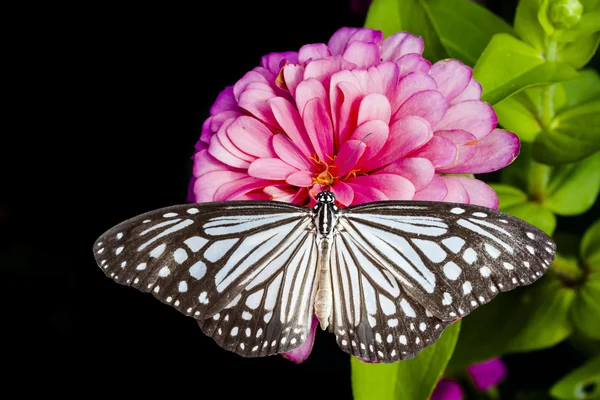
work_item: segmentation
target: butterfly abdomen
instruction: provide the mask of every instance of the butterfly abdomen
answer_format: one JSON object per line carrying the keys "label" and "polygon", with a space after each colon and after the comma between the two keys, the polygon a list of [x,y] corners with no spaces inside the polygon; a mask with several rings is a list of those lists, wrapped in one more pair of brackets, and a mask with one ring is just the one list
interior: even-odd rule
{"label": "butterfly abdomen", "polygon": [[321,328],[324,330],[328,327],[332,309],[333,297],[330,268],[330,260],[331,242],[328,238],[324,238],[319,242],[318,265],[318,286],[315,299],[315,313],[320,323]]}

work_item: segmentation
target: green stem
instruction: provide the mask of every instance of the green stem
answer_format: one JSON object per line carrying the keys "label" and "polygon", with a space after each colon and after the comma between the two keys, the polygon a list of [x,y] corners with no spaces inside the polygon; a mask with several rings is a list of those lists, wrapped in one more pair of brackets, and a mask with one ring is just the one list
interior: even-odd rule
{"label": "green stem", "polygon": [[586,273],[577,264],[557,255],[551,267],[552,271],[557,274],[559,278],[564,285],[570,287],[576,287],[580,285],[585,278]]}
{"label": "green stem", "polygon": [[531,170],[530,168],[529,185],[528,191],[529,193],[529,198],[539,203],[542,203],[544,199],[545,190],[549,180],[551,171],[551,167],[550,166],[532,161]]}

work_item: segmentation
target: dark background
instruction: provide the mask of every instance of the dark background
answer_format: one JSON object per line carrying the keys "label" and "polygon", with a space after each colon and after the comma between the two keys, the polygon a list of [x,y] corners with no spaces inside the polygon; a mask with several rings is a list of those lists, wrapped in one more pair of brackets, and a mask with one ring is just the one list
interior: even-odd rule
{"label": "dark background", "polygon": [[[37,377],[28,381],[29,389],[72,391],[82,384],[87,394],[105,390],[118,394],[123,386],[136,393],[189,390],[198,398],[229,397],[293,398],[306,396],[338,399],[351,398],[349,357],[336,347],[333,336],[319,332],[309,360],[298,366],[278,356],[248,360],[220,349],[211,339],[204,336],[194,321],[147,295],[107,279],[93,260],[92,244],[105,230],[126,219],[152,209],[185,202],[195,144],[210,106],[220,91],[258,64],[262,55],[276,51],[296,50],[305,43],[325,42],[341,26],[362,26],[365,17],[352,11],[348,0],[324,1],[308,0],[300,2],[266,1],[233,3],[224,1],[206,2],[206,6],[138,6],[101,3],[83,8],[35,10],[36,18],[43,22],[32,35],[30,48],[19,48],[32,57],[32,63],[23,63],[34,86],[19,97],[33,102],[39,111],[29,111],[13,136],[27,149],[17,170],[6,168],[10,188],[0,199],[0,259],[5,301],[4,316],[3,332],[10,337],[3,352],[15,356],[10,369],[20,377]],[[492,1],[493,10],[511,21],[516,1]],[[35,136],[27,136],[29,120],[37,124]],[[547,373],[541,369],[539,380]]]}

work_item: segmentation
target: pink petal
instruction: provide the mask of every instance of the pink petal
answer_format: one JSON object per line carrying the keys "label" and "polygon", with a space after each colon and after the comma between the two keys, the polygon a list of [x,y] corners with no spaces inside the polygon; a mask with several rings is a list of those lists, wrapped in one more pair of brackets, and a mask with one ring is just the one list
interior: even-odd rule
{"label": "pink petal", "polygon": [[194,190],[194,185],[196,180],[196,176],[192,176],[192,177],[188,183],[188,188],[186,198],[186,202],[193,203],[197,202],[196,201]]}
{"label": "pink petal", "polygon": [[389,198],[381,191],[370,186],[365,186],[361,184],[354,183],[353,180],[357,178],[352,178],[345,181],[350,186],[354,193],[352,205],[360,204],[369,202],[389,200]]}
{"label": "pink petal", "polygon": [[[223,144],[220,140],[219,135],[212,135],[208,149],[208,153],[218,160],[232,167],[237,168],[246,168],[250,165],[249,161],[240,158],[228,150]],[[224,124],[218,132],[225,131],[232,121],[231,120]]]}
{"label": "pink petal", "polygon": [[434,134],[437,136],[444,137],[452,142],[456,146],[457,154],[453,162],[442,167],[438,168],[438,172],[445,172],[458,165],[462,165],[471,159],[477,151],[477,139],[471,133],[461,130],[454,130],[450,131],[439,131]]}
{"label": "pink petal", "polygon": [[369,42],[377,44],[379,46],[381,46],[383,41],[383,32],[381,31],[368,28],[359,28],[351,35],[348,41],[348,45],[356,41],[365,42]]}
{"label": "pink petal", "polygon": [[482,101],[476,100],[469,100],[454,105],[449,108],[443,118],[434,126],[434,131],[445,130],[461,129],[471,133],[480,139],[489,134],[497,124],[497,117],[492,107],[488,104]]}
{"label": "pink petal", "polygon": [[257,83],[270,87],[270,82],[261,74],[255,71],[249,71],[238,81],[236,83],[233,88],[233,93],[235,97],[235,100],[239,101],[241,95],[246,89],[250,84]]}
{"label": "pink petal", "polygon": [[227,129],[227,136],[235,146],[244,152],[258,158],[267,158],[275,156],[270,145],[271,138],[273,134],[266,126],[257,119],[247,116],[239,116]]}
{"label": "pink petal", "polygon": [[475,151],[474,155],[463,163],[443,171],[447,173],[484,173],[496,171],[508,165],[518,156],[520,148],[520,142],[518,136],[511,132],[500,129],[494,129],[491,133],[480,140],[474,145]]}
{"label": "pink petal", "polygon": [[281,97],[276,97],[269,100],[269,104],[275,119],[283,131],[287,136],[300,150],[303,155],[312,155],[314,151],[300,115],[297,109],[288,101]]}
{"label": "pink petal", "polygon": [[349,40],[352,35],[357,32],[361,28],[342,27],[335,32],[331,37],[327,45],[331,51],[333,55],[341,55],[344,51]]}
{"label": "pink petal", "polygon": [[315,99],[319,99],[323,103],[327,103],[327,94],[322,84],[316,79],[311,78],[302,81],[296,89],[296,94],[295,98],[298,111],[303,114],[306,105],[310,100]]}
{"label": "pink petal", "polygon": [[360,125],[371,120],[381,120],[387,124],[389,123],[391,116],[391,109],[389,101],[384,95],[376,93],[371,93],[364,97],[360,103],[357,124]]}
{"label": "pink petal", "polygon": [[435,388],[429,400],[463,400],[463,392],[461,387],[458,382],[451,380],[442,378],[438,383]]}
{"label": "pink petal", "polygon": [[266,55],[262,57],[261,62],[261,66],[267,69],[274,74],[277,75],[279,71],[285,63],[286,61],[291,64],[298,64],[298,52],[288,52],[276,53],[271,53]]}
{"label": "pink petal", "polygon": [[195,177],[198,177],[205,174],[209,172],[223,170],[228,170],[228,166],[219,161],[209,154],[208,150],[205,149],[198,152],[194,155],[193,173]]}
{"label": "pink petal", "polygon": [[298,54],[298,63],[303,64],[308,61],[315,60],[331,56],[333,55],[327,45],[322,43],[317,44],[308,44],[301,47]]}
{"label": "pink petal", "polygon": [[324,104],[317,98],[308,101],[306,105],[302,117],[309,137],[315,151],[321,160],[328,160],[327,156],[333,156],[333,133],[331,121]]}
{"label": "pink petal", "polygon": [[294,167],[298,170],[307,170],[311,169],[311,163],[308,159],[304,159],[305,155],[303,155],[298,147],[288,139],[282,135],[274,135],[272,138],[271,144],[278,158],[282,160],[286,163]]}
{"label": "pink petal", "polygon": [[283,74],[286,86],[290,94],[294,97],[296,92],[297,85],[303,80],[304,74],[304,70],[305,72],[304,66],[300,65],[292,64],[287,64],[283,69]]}
{"label": "pink petal", "polygon": [[[361,96],[359,89],[354,85],[348,82],[340,82],[334,89],[331,96],[332,112],[332,118],[334,122],[336,137],[336,144],[338,145],[346,141],[354,131],[357,125],[358,112]],[[332,79],[332,83],[336,76],[337,74]]]}
{"label": "pink petal", "polygon": [[227,132],[231,126],[235,123],[235,119],[231,124],[223,125],[215,135],[218,139],[222,146],[230,153],[236,157],[242,160],[250,162],[257,158],[246,153],[239,148],[233,144],[229,137]]}
{"label": "pink petal", "polygon": [[358,176],[345,181],[355,187],[355,185],[361,185],[364,192],[364,187],[368,187],[380,191],[388,200],[410,200],[414,197],[415,191],[414,185],[407,179],[401,176],[394,174],[377,173],[369,176]]}
{"label": "pink petal", "polygon": [[313,186],[313,173],[306,171],[297,171],[287,176],[286,181],[289,185],[300,187],[309,187]]}
{"label": "pink petal", "polygon": [[365,166],[372,162],[374,157],[379,153],[387,141],[389,136],[389,125],[380,120],[373,120],[364,123],[357,128],[351,137],[351,140],[357,140],[362,141],[367,145],[364,153],[357,163],[355,167],[365,170]]}
{"label": "pink petal", "polygon": [[344,143],[338,152],[338,153],[333,165],[332,172],[335,176],[342,177],[352,170],[365,151],[367,146],[365,143],[358,140],[349,140]]}
{"label": "pink petal", "polygon": [[354,41],[348,45],[343,54],[344,59],[355,64],[360,68],[367,68],[380,62],[378,45],[374,43],[367,43],[358,41]]}
{"label": "pink petal", "polygon": [[458,176],[446,176],[446,182],[450,179],[459,182],[465,189],[468,192],[470,200],[470,204],[475,204],[494,209],[497,209],[498,205],[498,196],[494,190],[486,184],[478,179]]}
{"label": "pink petal", "polygon": [[482,90],[482,86],[472,77],[465,90],[452,100],[450,104],[453,105],[463,101],[472,100],[478,100],[481,98]]}
{"label": "pink petal", "polygon": [[218,114],[222,112],[236,110],[238,109],[236,99],[234,95],[234,90],[233,86],[229,86],[219,93],[216,100],[210,109],[210,116]]}
{"label": "pink petal", "polygon": [[[399,76],[399,69],[397,64],[390,62],[384,62],[376,67],[380,77],[381,83],[381,93],[387,97],[390,103],[396,103],[397,94],[400,89],[400,85],[398,84]],[[397,109],[393,109],[394,113]]]}
{"label": "pink petal", "polygon": [[434,79],[426,73],[416,72],[412,72],[400,79],[397,86],[397,92],[396,97],[392,99],[392,109],[394,112],[413,95],[420,92],[437,89],[437,85]]}
{"label": "pink petal", "polygon": [[406,32],[399,32],[394,34],[393,34],[384,40],[382,47],[381,57],[382,61],[396,61],[401,57],[407,54],[416,53],[421,55],[424,49],[424,43],[422,38]]}
{"label": "pink petal", "polygon": [[261,158],[251,163],[248,169],[248,175],[259,178],[270,180],[284,180],[291,174],[298,171],[297,169],[284,162],[278,158]]}
{"label": "pink petal", "polygon": [[[272,200],[295,204],[302,204],[303,200],[301,201],[295,201],[303,196],[306,198],[307,194],[306,189],[302,188],[294,187],[287,185],[270,185],[272,186],[267,186],[262,190],[268,196],[270,200]],[[304,195],[299,194],[304,192]]]}
{"label": "pink petal", "polygon": [[346,60],[341,56],[334,56],[334,57],[312,61],[306,65],[304,73],[304,79],[315,78],[325,87],[329,87],[330,78],[337,72],[346,69],[351,69],[356,67],[354,64]]}
{"label": "pink petal", "polygon": [[271,200],[269,196],[265,193],[259,190],[255,190],[242,195],[236,197],[236,200],[257,200],[264,201]]}
{"label": "pink petal", "polygon": [[354,199],[354,192],[351,186],[338,179],[334,183],[330,190],[334,193],[336,197],[336,201],[346,207],[351,205]]}
{"label": "pink petal", "polygon": [[240,96],[239,105],[240,107],[253,115],[268,125],[276,126],[276,121],[271,110],[268,100],[276,96],[274,93],[262,90],[250,90],[246,89]]}
{"label": "pink petal", "polygon": [[[397,161],[380,170],[381,173],[391,173],[402,176],[410,181],[415,187],[415,191],[420,191],[427,187],[431,182],[435,175],[435,169],[429,160],[424,158],[406,158]],[[445,192],[444,194],[441,198],[445,197]]]}
{"label": "pink petal", "polygon": [[247,176],[246,177],[233,181],[228,181],[222,184],[216,191],[214,195],[214,201],[224,201],[240,199],[243,196],[256,189],[261,189],[265,186],[266,182],[265,180]]}
{"label": "pink petal", "polygon": [[315,333],[318,322],[317,317],[313,316],[312,324],[310,330],[306,339],[299,347],[294,350],[284,353],[280,353],[283,357],[297,364],[301,363],[307,359],[311,352],[313,347],[315,337]]}
{"label": "pink petal", "polygon": [[417,157],[429,159],[434,166],[435,167],[442,167],[451,163],[456,159],[457,153],[457,147],[449,140],[440,136],[433,136],[426,144],[414,152],[410,153],[410,157]]}
{"label": "pink petal", "polygon": [[448,188],[447,187],[439,176],[434,175],[432,179],[428,185],[415,193],[414,200],[429,201],[442,201],[446,196],[448,192]]}
{"label": "pink petal", "polygon": [[399,109],[395,116],[395,118],[412,115],[426,119],[433,127],[443,118],[448,106],[446,99],[436,90],[426,90],[412,95]]}
{"label": "pink petal", "polygon": [[442,176],[440,177],[446,186],[448,190],[447,194],[443,201],[446,202],[469,204],[470,198],[466,188],[457,181],[451,178],[455,177],[447,176]]}
{"label": "pink petal", "polygon": [[485,391],[497,385],[506,378],[507,373],[507,369],[501,358],[496,358],[468,366],[467,371],[479,391]]}
{"label": "pink petal", "polygon": [[214,197],[215,193],[224,182],[234,181],[241,178],[247,177],[246,173],[224,170],[226,171],[214,171],[204,174],[197,179],[194,184],[194,192],[196,200],[198,203],[214,201]]}
{"label": "pink petal", "polygon": [[408,116],[395,121],[390,128],[390,133],[387,141],[380,152],[376,156],[369,159],[363,166],[365,171],[369,171],[384,166],[402,158],[407,154],[421,147],[430,141],[433,136],[433,134],[427,121],[418,117]]}
{"label": "pink petal", "polygon": [[399,68],[399,77],[404,76],[411,72],[418,72],[427,73],[431,67],[431,62],[425,59],[419,54],[412,53],[401,57],[396,63]]}
{"label": "pink petal", "polygon": [[453,99],[465,90],[471,79],[472,75],[472,69],[468,66],[455,59],[440,60],[432,66],[430,70],[430,75],[434,78],[438,85],[438,89],[446,98],[449,101]]}

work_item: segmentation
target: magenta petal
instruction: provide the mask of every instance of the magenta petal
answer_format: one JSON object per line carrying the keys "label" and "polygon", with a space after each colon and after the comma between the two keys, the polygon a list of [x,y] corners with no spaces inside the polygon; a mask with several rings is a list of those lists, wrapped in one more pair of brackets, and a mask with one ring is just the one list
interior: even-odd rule
{"label": "magenta petal", "polygon": [[468,132],[461,130],[454,130],[450,131],[439,131],[434,134],[437,136],[444,137],[452,142],[456,146],[457,154],[453,162],[442,167],[438,168],[438,172],[445,172],[449,171],[455,167],[463,164],[469,161],[474,156],[477,151],[477,144],[478,142],[474,135]]}
{"label": "magenta petal", "polygon": [[296,89],[299,83],[302,82],[304,75],[304,70],[305,72],[304,66],[300,65],[292,64],[287,64],[283,69],[283,76],[288,90],[290,94],[294,97],[295,95]]}
{"label": "magenta petal", "polygon": [[342,177],[352,170],[365,151],[367,146],[365,143],[358,140],[349,140],[344,143],[339,150],[331,171],[334,175],[341,178]]}
{"label": "magenta petal", "polygon": [[295,200],[298,198],[303,196],[300,193],[304,192],[306,198],[306,189],[302,188],[294,187],[287,185],[272,185],[264,187],[263,192],[268,196],[270,200],[285,202],[295,204],[302,204],[304,200],[298,201]]}
{"label": "magenta petal", "polygon": [[312,324],[310,330],[306,339],[299,347],[294,350],[285,353],[281,353],[282,356],[292,362],[299,364],[306,360],[310,354],[314,345],[315,333],[318,323],[316,316],[313,316]]}
{"label": "magenta petal", "polygon": [[382,61],[395,61],[407,54],[416,53],[420,55],[422,54],[424,47],[424,43],[421,37],[412,35],[406,32],[397,32],[385,39],[382,45],[381,57]]}
{"label": "magenta petal", "polygon": [[497,123],[497,117],[492,107],[488,104],[482,101],[476,100],[469,100],[454,105],[449,108],[444,116],[434,127],[434,131],[443,130],[449,130],[460,129],[471,133],[480,139],[489,134]]}
{"label": "magenta petal", "polygon": [[434,175],[429,184],[420,190],[415,193],[414,200],[431,201],[442,201],[446,196],[448,192],[448,188],[447,187],[439,176]]}
{"label": "magenta petal", "polygon": [[354,192],[351,186],[342,181],[338,179],[334,181],[334,185],[329,189],[335,194],[337,202],[341,204],[346,207],[352,205],[354,198]]}
{"label": "magenta petal", "polygon": [[402,105],[412,96],[417,93],[429,90],[437,90],[437,85],[434,79],[426,73],[417,72],[413,72],[401,78],[397,86],[397,92],[396,97],[392,99],[392,109],[395,113],[398,108]]}
{"label": "magenta petal", "polygon": [[418,117],[408,116],[400,119],[393,123],[390,129],[390,133],[387,141],[380,152],[374,157],[373,157],[362,167],[367,171],[389,164],[403,157],[407,154],[419,148],[427,143],[433,136],[430,126],[424,119]]}
{"label": "magenta petal", "polygon": [[448,107],[448,104],[445,98],[436,90],[426,90],[412,95],[399,109],[395,116],[397,118],[413,115],[426,119],[434,127],[444,116]]}
{"label": "magenta petal", "polygon": [[247,89],[240,95],[239,106],[267,124],[272,126],[276,126],[276,121],[271,110],[268,100],[276,96],[274,93],[263,90],[249,90]]}
{"label": "magenta petal", "polygon": [[355,187],[355,185],[360,185],[364,188],[366,187],[380,191],[388,200],[409,200],[413,199],[415,192],[415,187],[409,180],[399,175],[386,173],[378,173],[368,176],[358,176],[345,181]]}
{"label": "magenta petal", "polygon": [[194,155],[193,173],[195,177],[198,177],[212,171],[220,171],[229,169],[226,165],[219,161],[209,154],[208,150],[201,150]]}
{"label": "magenta petal", "polygon": [[359,89],[354,85],[348,82],[340,82],[332,93],[331,101],[332,105],[332,118],[335,124],[335,128],[334,132],[337,134],[336,143],[342,143],[347,140],[356,128],[357,124],[356,122],[361,96]]}
{"label": "magenta petal", "polygon": [[271,180],[284,180],[291,174],[298,171],[297,169],[284,162],[278,158],[261,158],[251,163],[248,169],[248,175],[259,178]]}
{"label": "magenta petal", "polygon": [[475,151],[474,155],[465,162],[443,171],[447,173],[483,173],[492,172],[502,168],[508,165],[518,156],[520,148],[520,142],[518,136],[511,132],[499,129],[494,129],[491,133],[480,140],[474,145]]}
{"label": "magenta petal", "polygon": [[331,51],[333,55],[341,55],[344,51],[349,40],[352,35],[361,28],[342,27],[333,34],[328,42],[328,46]]}
{"label": "magenta petal", "polygon": [[438,89],[449,101],[453,99],[465,90],[471,79],[472,75],[472,69],[468,66],[455,59],[440,60],[432,66],[430,70],[430,75],[437,81]]}
{"label": "magenta petal", "polygon": [[[211,136],[210,143],[208,149],[209,154],[218,160],[232,167],[237,168],[246,168],[250,165],[249,161],[240,158],[234,154],[231,153],[221,142],[218,134]],[[219,131],[226,129],[229,124],[224,124]]]}
{"label": "magenta petal", "polygon": [[332,157],[334,155],[333,148],[333,133],[331,121],[324,104],[318,99],[316,98],[309,101],[306,105],[302,117],[309,137],[315,151],[321,160],[328,160],[328,156]]}
{"label": "magenta petal", "polygon": [[497,209],[498,205],[498,197],[495,191],[489,186],[480,180],[473,178],[457,176],[445,176],[445,182],[447,183],[449,179],[460,183],[469,194],[470,204],[475,204],[494,209]]}
{"label": "magenta petal", "polygon": [[461,93],[456,97],[452,100],[450,104],[453,105],[460,102],[470,100],[480,100],[482,92],[482,85],[473,78],[472,77],[467,86],[462,93]]}
{"label": "magenta petal", "polygon": [[270,146],[270,141],[272,134],[270,130],[261,122],[254,118],[246,116],[240,116],[227,128],[227,134],[233,145],[242,150],[246,153],[259,158],[274,157],[274,154]]}
{"label": "magenta petal", "polygon": [[278,124],[289,139],[300,149],[301,153],[308,156],[314,153],[311,143],[298,110],[287,100],[281,97],[277,97],[269,100],[269,104],[273,114]]}
{"label": "magenta petal", "polygon": [[288,184],[299,187],[311,187],[313,184],[312,176],[313,177],[312,173],[305,171],[297,171],[287,176],[286,181]]}
{"label": "magenta petal", "polygon": [[501,358],[495,358],[479,363],[467,367],[467,371],[471,377],[475,385],[479,391],[484,391],[498,385],[503,380],[504,380],[507,374],[507,369]]}
{"label": "magenta petal", "polygon": [[305,159],[300,150],[295,144],[290,142],[290,140],[283,135],[277,134],[279,135],[273,135],[271,144],[278,158],[282,160],[286,163],[294,167],[298,170],[306,170],[310,169],[310,165],[308,158]]}
{"label": "magenta petal", "polygon": [[313,78],[303,80],[296,89],[296,93],[295,98],[298,111],[303,114],[306,105],[310,100],[315,99],[320,99],[321,103],[325,103],[327,99],[327,94],[324,87],[317,79]]}
{"label": "magenta petal", "polygon": [[248,176],[246,173],[231,171],[227,170],[225,171],[215,171],[209,172],[199,177],[195,181],[193,190],[195,195],[196,200],[198,203],[214,201],[214,196],[216,192],[223,183],[237,180]]}
{"label": "magenta petal", "polygon": [[399,68],[399,77],[402,77],[412,72],[419,72],[427,74],[431,66],[431,62],[424,58],[419,54],[407,54],[399,59],[396,63]]}
{"label": "magenta petal", "polygon": [[389,101],[384,95],[377,93],[370,93],[362,99],[360,103],[357,124],[360,125],[371,120],[381,120],[387,124],[390,122],[391,114],[391,109]]}
{"label": "magenta petal", "polygon": [[[270,87],[269,81],[261,74],[253,70],[246,73],[241,79],[237,81],[233,88],[233,93],[236,99],[239,101],[241,94],[247,89],[249,85],[257,83]],[[256,84],[254,87],[257,88]]]}
{"label": "magenta petal", "polygon": [[215,135],[218,139],[222,146],[230,153],[236,157],[242,160],[250,162],[257,158],[243,151],[239,148],[233,144],[228,134],[230,127],[234,125],[235,121],[233,121],[226,125],[224,124],[220,130]]}
{"label": "magenta petal", "polygon": [[308,63],[305,68],[304,75],[304,79],[314,78],[323,84],[324,87],[329,87],[330,77],[340,70],[355,68],[355,64],[351,63],[340,56],[336,56],[331,58],[316,60]]}
{"label": "magenta petal", "polygon": [[233,181],[224,182],[216,191],[214,195],[214,201],[226,201],[239,199],[243,196],[254,190],[263,188],[267,182],[262,179],[246,176],[246,177]]}
{"label": "magenta petal", "polygon": [[210,109],[210,115],[214,115],[218,114],[222,112],[236,110],[238,109],[236,101],[234,94],[233,86],[228,86],[222,91],[218,95],[216,100]]}
{"label": "magenta petal", "polygon": [[301,47],[298,54],[298,63],[303,64],[310,60],[315,60],[331,56],[331,52],[325,43],[319,43],[317,44],[308,44]]}
{"label": "magenta petal", "polygon": [[384,193],[379,190],[367,185],[367,186],[352,182],[357,178],[351,178],[345,181],[352,189],[354,193],[353,205],[365,203],[369,202],[389,200],[389,199]]}
{"label": "magenta petal", "polygon": [[417,157],[429,159],[436,168],[445,166],[451,163],[456,159],[457,149],[455,145],[449,140],[440,136],[433,136],[427,143],[416,151],[410,153],[410,157]]}
{"label": "magenta petal", "polygon": [[367,146],[363,155],[356,164],[356,167],[365,170],[364,165],[369,165],[374,162],[373,158],[379,153],[387,141],[389,136],[389,125],[380,120],[372,120],[361,125],[356,129],[351,138],[353,140],[363,141]]}
{"label": "magenta petal", "polygon": [[283,65],[287,62],[291,64],[298,64],[298,52],[291,52],[286,52],[278,53],[276,52],[268,54],[262,57],[261,62],[261,66],[265,68],[275,75],[279,72]]}
{"label": "magenta petal", "polygon": [[447,202],[470,204],[470,199],[469,194],[461,183],[453,179],[455,177],[445,176],[440,177],[446,186],[448,190],[446,197],[442,201]]}
{"label": "magenta petal", "polygon": [[378,44],[355,41],[348,45],[343,54],[344,59],[355,64],[360,68],[366,68],[378,64],[380,61]]}
{"label": "magenta petal", "polygon": [[438,382],[429,400],[463,400],[463,395],[462,389],[458,382],[451,380],[442,378]]}
{"label": "magenta petal", "polygon": [[[410,181],[415,187],[415,191],[420,191],[427,187],[435,176],[435,169],[429,160],[424,158],[406,158],[396,161],[379,171],[382,173],[393,173],[404,177]],[[445,197],[445,193],[441,197],[441,198]]]}

